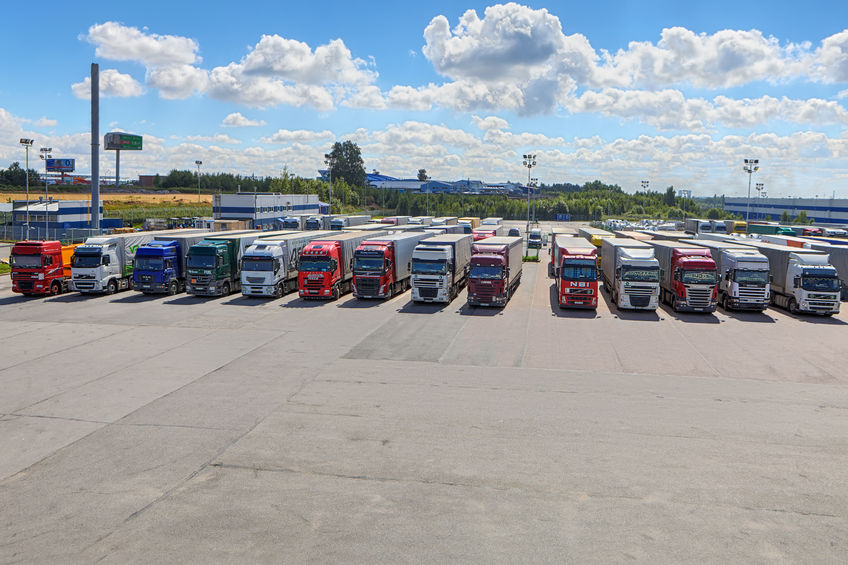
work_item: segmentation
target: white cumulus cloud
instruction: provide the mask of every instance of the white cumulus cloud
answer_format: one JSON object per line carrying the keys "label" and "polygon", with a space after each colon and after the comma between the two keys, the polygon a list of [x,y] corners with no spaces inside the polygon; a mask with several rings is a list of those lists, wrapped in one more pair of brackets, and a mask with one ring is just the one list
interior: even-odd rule
{"label": "white cumulus cloud", "polygon": [[484,118],[475,115],[471,117],[473,122],[478,129],[486,131],[495,129],[500,130],[505,130],[509,128],[509,124],[505,119],[495,116],[488,116]]}
{"label": "white cumulus cloud", "polygon": [[125,61],[138,61],[148,67],[183,65],[199,62],[200,59],[197,54],[199,47],[195,41],[186,37],[145,33],[137,28],[123,25],[117,22],[110,21],[91,26],[85,39],[97,46],[95,52],[97,56],[105,59]]}
{"label": "white cumulus cloud", "polygon": [[248,127],[263,126],[267,124],[264,120],[252,120],[247,118],[239,112],[234,112],[226,116],[223,120],[221,125],[225,127]]}
{"label": "white cumulus cloud", "polygon": [[201,135],[193,136],[186,136],[184,140],[192,142],[203,142],[222,143],[232,145],[241,144],[242,142],[225,134],[217,134],[212,136],[205,136]]}
{"label": "white cumulus cloud", "polygon": [[147,70],[147,85],[158,89],[161,97],[167,99],[183,99],[205,90],[209,81],[207,71],[190,65],[177,65],[173,66],[158,67]]}
{"label": "white cumulus cloud", "polygon": [[[100,94],[104,96],[123,97],[133,97],[143,95],[144,90],[141,84],[128,74],[121,73],[114,69],[106,69],[99,72]],[[71,90],[76,97],[82,99],[89,99],[91,91],[91,81],[90,77],[85,77],[81,82],[75,83],[71,86]]]}
{"label": "white cumulus cloud", "polygon": [[330,141],[336,138],[330,130],[319,131],[301,130],[291,130],[281,129],[270,136],[261,138],[259,142],[271,144],[286,144],[297,143],[310,144],[322,141]]}

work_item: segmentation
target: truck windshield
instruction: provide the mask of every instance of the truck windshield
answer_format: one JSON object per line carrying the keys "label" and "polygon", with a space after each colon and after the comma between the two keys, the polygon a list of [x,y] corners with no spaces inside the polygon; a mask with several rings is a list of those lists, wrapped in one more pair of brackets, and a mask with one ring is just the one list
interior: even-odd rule
{"label": "truck windshield", "polygon": [[273,271],[273,259],[262,257],[244,257],[243,259],[242,270],[247,271]]}
{"label": "truck windshield", "polygon": [[101,256],[99,253],[93,254],[83,254],[73,253],[71,260],[72,267],[83,268],[92,268],[100,266],[101,262]]}
{"label": "truck windshield", "polygon": [[500,279],[503,275],[503,268],[500,266],[476,265],[472,265],[470,270],[469,277],[471,278],[494,279]]}
{"label": "truck windshield", "polygon": [[802,289],[809,291],[818,291],[835,292],[839,290],[839,282],[836,277],[828,276],[802,276]]}
{"label": "truck windshield", "polygon": [[136,256],[134,263],[134,269],[139,270],[161,271],[164,270],[164,263],[162,258],[156,257],[140,257]]}
{"label": "truck windshield", "polygon": [[32,268],[41,268],[41,255],[30,255],[12,254],[10,257],[10,264],[12,267],[33,269]]}
{"label": "truck windshield", "polygon": [[331,265],[329,257],[323,256],[316,256],[314,257],[302,257],[299,265],[298,270],[302,272],[331,271]]}
{"label": "truck windshield", "polygon": [[445,260],[431,260],[413,259],[412,264],[412,273],[415,274],[442,275],[447,273],[447,268]]}
{"label": "truck windshield", "polygon": [[737,269],[734,274],[734,279],[738,284],[749,285],[766,285],[769,281],[769,271],[761,270],[758,271]]}
{"label": "truck windshield", "polygon": [[384,267],[384,260],[380,257],[355,257],[354,264],[354,271],[382,271]]}
{"label": "truck windshield", "polygon": [[597,271],[594,263],[586,264],[571,264],[565,263],[561,269],[561,277],[563,280],[576,281],[593,281],[597,280]]}
{"label": "truck windshield", "polygon": [[215,263],[216,255],[202,255],[188,254],[186,263],[188,268],[211,269],[215,267]]}
{"label": "truck windshield", "polygon": [[643,267],[622,267],[621,280],[626,281],[649,282],[659,282],[659,268]]}
{"label": "truck windshield", "polygon": [[716,284],[717,280],[717,275],[715,270],[700,270],[684,269],[681,274],[681,282],[685,284]]}

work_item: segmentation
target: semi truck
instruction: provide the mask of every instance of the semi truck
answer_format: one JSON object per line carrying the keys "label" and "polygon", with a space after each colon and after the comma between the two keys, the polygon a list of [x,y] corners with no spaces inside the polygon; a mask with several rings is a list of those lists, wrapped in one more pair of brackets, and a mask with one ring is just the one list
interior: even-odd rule
{"label": "semi truck", "polygon": [[848,246],[844,245],[834,245],[830,243],[821,241],[811,241],[808,248],[829,254],[829,262],[837,271],[840,280],[841,292],[841,296],[844,300],[848,294]]}
{"label": "semi truck", "polygon": [[585,239],[576,237],[568,237],[555,233],[551,245],[551,259],[548,270],[549,277],[555,279],[559,308],[597,308],[598,290],[597,248]]}
{"label": "semi truck", "polygon": [[644,242],[621,238],[603,238],[602,245],[601,274],[604,286],[616,306],[621,309],[656,310],[658,305],[659,287],[659,264],[654,255],[654,248]]}
{"label": "semi truck", "polygon": [[748,234],[775,235],[795,235],[795,232],[791,228],[777,224],[757,223],[749,223],[747,231]]}
{"label": "semi truck", "polygon": [[746,222],[737,220],[724,220],[725,228],[725,232],[729,234],[735,233],[739,233],[741,234],[746,233]]}
{"label": "semi truck", "polygon": [[495,236],[473,243],[468,277],[467,296],[467,304],[475,306],[505,306],[520,284],[523,263],[523,237]]}
{"label": "semi truck", "polygon": [[397,226],[404,225],[409,223],[410,216],[388,216],[390,217],[385,217],[381,219],[381,224],[392,224]]}
{"label": "semi truck", "polygon": [[184,230],[157,231],[139,232],[90,237],[74,250],[71,260],[71,289],[83,293],[112,293],[132,287],[133,261],[136,250],[160,235],[175,235],[187,232]]}
{"label": "semi truck", "polygon": [[211,232],[196,232],[191,233],[157,236],[150,242],[141,246],[137,249],[134,261],[133,278],[134,289],[146,294],[155,294],[166,293],[170,295],[174,295],[185,290],[186,276],[186,257],[191,246],[201,242],[206,237],[224,234]]}
{"label": "semi truck", "polygon": [[474,241],[479,241],[487,238],[506,235],[506,227],[499,224],[489,224],[487,225],[482,225],[479,227],[472,230],[472,237]]}
{"label": "semi truck", "polygon": [[410,218],[408,224],[426,225],[431,225],[434,219],[434,216],[416,216]]}
{"label": "semi truck", "polygon": [[747,240],[743,240],[745,245],[751,246],[767,257],[769,261],[771,280],[771,299],[773,304],[787,309],[794,314],[803,313],[813,313],[828,316],[840,312],[840,285],[837,271],[829,262],[829,256],[822,251],[784,246]]}
{"label": "semi truck", "polygon": [[684,221],[684,231],[691,234],[696,235],[704,233],[716,233],[727,234],[728,230],[727,226],[723,220],[710,220],[689,218]]}
{"label": "semi truck", "polygon": [[457,225],[458,217],[449,216],[444,217],[438,217],[434,218],[430,225],[434,226],[453,225]]}
{"label": "semi truck", "polygon": [[718,290],[718,303],[726,310],[747,310],[762,311],[767,308],[770,300],[770,276],[768,259],[752,247],[728,242],[695,239],[690,242],[708,249],[715,263],[719,277]]}
{"label": "semi truck", "polygon": [[298,284],[299,296],[306,299],[337,299],[351,290],[353,276],[354,254],[359,244],[368,239],[376,239],[386,235],[386,232],[352,231],[310,241],[301,252],[298,268]]}
{"label": "semi truck", "polygon": [[492,225],[500,225],[503,221],[503,217],[488,217],[481,220],[481,226]]}
{"label": "semi truck", "polygon": [[435,225],[427,226],[423,227],[422,231],[434,234],[437,233],[464,234],[464,227],[460,225],[456,224],[447,224],[445,225]]}
{"label": "semi truck", "polygon": [[718,276],[715,262],[709,250],[704,247],[685,242],[665,241],[651,241],[647,243],[654,248],[654,255],[660,265],[660,299],[671,306],[674,311],[688,311],[710,313],[715,311],[717,305],[718,287]]}
{"label": "semi truck", "polygon": [[270,237],[257,239],[246,248],[241,260],[241,291],[244,296],[265,297],[280,297],[297,288],[297,266],[302,249],[311,241],[332,235],[338,232],[318,230],[320,231],[298,231]]}
{"label": "semi truck", "polygon": [[207,236],[204,240],[190,247],[186,260],[186,292],[191,295],[206,296],[226,296],[241,289],[241,259],[246,249],[257,239],[284,235],[291,232],[287,230],[281,231],[255,231],[231,234]]}
{"label": "semi truck", "polygon": [[457,224],[464,226],[464,233],[471,234],[474,228],[480,227],[481,221],[479,217],[462,217],[457,220]]}
{"label": "semi truck", "polygon": [[370,238],[360,243],[354,251],[353,282],[353,293],[356,298],[389,298],[408,289],[410,285],[412,254],[419,242],[433,235],[423,231],[416,231],[387,235],[376,238]]}
{"label": "semi truck", "polygon": [[691,240],[695,237],[693,235],[683,231],[673,230],[669,230],[665,231],[656,231],[650,232],[651,238],[653,240],[680,241],[687,240]]}
{"label": "semi truck", "polygon": [[420,241],[413,252],[411,282],[413,302],[437,302],[450,303],[466,284],[470,263],[472,240],[471,234],[444,234]]}
{"label": "semi truck", "polygon": [[799,237],[792,235],[761,235],[760,240],[767,243],[771,243],[777,245],[782,245],[790,247],[805,248],[809,248],[809,240],[805,238]]}
{"label": "semi truck", "polygon": [[330,220],[329,229],[335,231],[340,231],[349,227],[363,225],[367,225],[370,221],[371,217],[366,215],[353,215],[349,216],[338,216]]}
{"label": "semi truck", "polygon": [[71,258],[77,245],[62,245],[60,241],[44,241],[24,240],[13,244],[9,260],[11,271],[12,291],[26,296],[47,294],[56,295],[68,291],[71,278]]}

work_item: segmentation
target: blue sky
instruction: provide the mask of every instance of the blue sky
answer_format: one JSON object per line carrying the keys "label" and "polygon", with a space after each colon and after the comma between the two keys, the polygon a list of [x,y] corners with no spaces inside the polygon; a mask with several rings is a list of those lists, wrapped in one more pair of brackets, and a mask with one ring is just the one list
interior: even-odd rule
{"label": "blue sky", "polygon": [[[145,151],[122,156],[122,177],[193,167],[194,159],[203,159],[204,170],[275,176],[285,166],[301,176],[314,176],[333,140],[353,139],[362,147],[367,169],[407,178],[423,167],[437,179],[478,178],[493,182],[527,179],[520,155],[535,152],[539,166],[532,173],[544,182],[602,180],[632,191],[646,178],[657,191],[669,185],[692,190],[695,195],[744,194],[748,182],[740,166],[744,157],[760,158],[762,169],[754,181],[764,183],[770,196],[848,195],[848,2],[473,3],[326,2],[321,4],[256,2],[245,3],[129,2],[44,3],[16,14],[1,36],[3,80],[0,84],[0,166],[24,159],[18,137],[33,137],[37,146],[52,146],[56,157],[76,158],[79,172],[89,172],[89,109],[86,79],[92,61],[101,65],[101,131],[127,131],[145,136]],[[113,154],[101,156],[101,172],[112,172]]]}

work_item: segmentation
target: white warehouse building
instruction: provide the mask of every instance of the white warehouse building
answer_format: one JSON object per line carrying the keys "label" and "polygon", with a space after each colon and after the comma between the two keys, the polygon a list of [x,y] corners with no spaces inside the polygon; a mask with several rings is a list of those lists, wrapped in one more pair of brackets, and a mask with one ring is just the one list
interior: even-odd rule
{"label": "white warehouse building", "polygon": [[316,194],[239,193],[214,195],[213,202],[213,215],[214,219],[237,220],[251,220],[254,227],[261,227],[274,224],[285,216],[293,214],[316,214],[320,212],[321,205]]}

